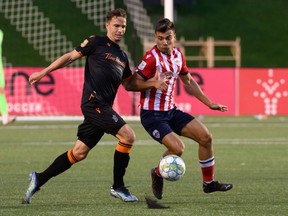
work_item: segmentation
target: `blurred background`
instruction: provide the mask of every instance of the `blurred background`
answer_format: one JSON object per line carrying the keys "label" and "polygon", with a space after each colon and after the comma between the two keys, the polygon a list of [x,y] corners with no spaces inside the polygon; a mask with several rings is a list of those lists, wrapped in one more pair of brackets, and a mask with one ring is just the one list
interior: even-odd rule
{"label": "blurred background", "polygon": [[[118,0],[60,0],[0,0],[0,27],[4,33],[4,38],[2,47],[3,63],[5,68],[6,86],[10,112],[17,115],[33,116],[38,115],[81,115],[79,107],[82,86],[84,58],[72,65],[73,68],[54,73],[41,84],[32,88],[26,84],[29,74],[48,65],[52,61],[80,44],[86,37],[96,34],[105,34],[105,17],[108,10],[120,7],[126,9],[128,16],[128,23],[125,39],[121,46],[129,55],[132,69],[138,65],[145,50],[150,49],[154,40],[154,25],[157,21],[165,16],[165,7],[172,2],[173,19],[176,25],[178,45],[184,52],[191,72],[206,93],[216,100],[220,100],[228,104],[231,108],[227,115],[252,114],[263,114],[267,115],[288,114],[287,69],[287,62],[286,58],[288,41],[285,37],[288,33],[287,12],[288,2],[283,0],[214,0]],[[124,115],[138,115],[138,95],[134,93],[128,93],[120,89],[119,97],[114,108]],[[197,114],[214,114],[195,102],[191,95],[183,95],[186,91],[179,87],[176,98],[180,107],[187,111]],[[246,107],[250,103],[255,101],[257,110],[251,110]],[[71,96],[70,103],[59,95],[67,95],[67,91]],[[63,111],[59,106],[67,106]],[[125,101],[122,96],[130,100]],[[254,76],[250,77],[251,72]]]}
{"label": "blurred background", "polygon": [[[47,56],[48,49],[41,48],[45,42],[53,39],[45,37],[59,37],[54,42],[60,44],[50,44],[50,49],[62,49],[61,53],[69,50],[81,43],[84,38],[94,34],[101,34],[105,32],[104,23],[106,12],[113,7],[121,7],[127,9],[129,21],[125,41],[129,53],[137,52],[137,56],[133,57],[138,63],[143,53],[143,31],[147,32],[148,38],[156,21],[164,16],[164,0],[116,0],[99,0],[95,1],[63,0],[59,1],[55,0],[0,0],[0,26],[5,35],[3,43],[3,57],[14,66],[46,66],[52,59]],[[288,41],[286,37],[288,33],[287,12],[288,2],[283,0],[238,0],[234,1],[228,0],[174,0],[174,18],[178,39],[183,37],[187,40],[198,40],[202,37],[205,41],[209,35],[217,40],[234,41],[238,36],[241,40],[241,67],[287,67],[287,61],[285,57],[287,53]],[[233,62],[218,61],[216,67],[233,66]],[[133,30],[142,26],[142,29],[134,35]],[[189,62],[189,66],[198,66],[197,62]],[[153,27],[147,30],[147,25]],[[46,31],[54,31],[49,33]]]}
{"label": "blurred background", "polygon": [[[138,65],[144,52],[152,47],[154,34],[154,24],[164,16],[164,10],[173,0],[0,0],[0,28],[4,33],[2,52],[5,77],[5,92],[9,114],[17,117],[16,123],[4,127],[0,122],[0,168],[1,172],[0,185],[0,215],[86,215],[136,215],[156,215],[154,210],[146,209],[144,197],[151,194],[150,170],[158,159],[164,147],[153,141],[139,122],[130,120],[139,120],[139,93],[127,92],[120,86],[113,108],[124,117],[135,132],[137,138],[131,156],[131,161],[127,175],[127,185],[140,199],[139,204],[129,206],[114,202],[107,194],[112,177],[111,171],[113,154],[116,142],[113,136],[105,135],[89,158],[56,181],[52,180],[36,196],[35,202],[30,207],[19,204],[26,190],[28,173],[34,170],[42,170],[57,155],[74,145],[77,127],[83,119],[80,108],[85,58],[80,59],[68,67],[55,71],[31,87],[28,82],[29,75],[44,68],[61,55],[72,50],[90,35],[105,34],[105,19],[107,11],[120,7],[127,11],[128,21],[126,36],[121,46],[129,55],[131,69]],[[174,0],[172,9],[179,46],[185,54],[190,72],[205,93],[215,102],[227,105],[230,109],[224,113],[210,110],[187,92],[181,83],[177,83],[175,98],[176,105],[205,123],[213,135],[213,140],[217,161],[217,180],[232,182],[236,188],[229,194],[214,194],[208,197],[201,189],[201,172],[198,168],[198,145],[185,138],[183,140],[186,146],[183,158],[188,168],[181,184],[167,183],[163,202],[172,207],[167,210],[157,211],[157,215],[196,215],[207,216],[240,215],[244,216],[287,215],[288,210],[287,167],[288,66],[287,55],[288,39],[288,0]],[[2,78],[0,72],[0,88]]]}

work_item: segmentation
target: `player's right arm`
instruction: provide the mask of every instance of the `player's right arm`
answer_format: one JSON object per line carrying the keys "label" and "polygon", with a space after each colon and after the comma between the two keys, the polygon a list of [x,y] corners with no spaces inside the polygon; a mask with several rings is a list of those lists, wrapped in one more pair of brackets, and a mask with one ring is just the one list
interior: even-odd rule
{"label": "player's right arm", "polygon": [[72,51],[67,53],[63,55],[50,64],[50,65],[39,72],[35,72],[31,74],[29,78],[29,82],[31,85],[39,81],[45,76],[51,72],[64,67],[70,64],[82,56],[80,53],[75,50]]}

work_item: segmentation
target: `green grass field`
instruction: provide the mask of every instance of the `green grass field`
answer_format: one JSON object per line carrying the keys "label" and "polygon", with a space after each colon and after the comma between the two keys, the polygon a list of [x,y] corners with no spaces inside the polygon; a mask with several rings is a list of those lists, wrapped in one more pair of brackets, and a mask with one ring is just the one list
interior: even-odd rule
{"label": "green grass field", "polygon": [[288,117],[281,117],[271,117],[264,121],[260,121],[252,117],[205,117],[204,121],[214,136],[214,146],[216,162],[216,179],[225,182],[230,182],[234,184],[234,188],[226,193],[203,194],[201,186],[201,174],[197,158],[198,145],[194,142],[184,138],[186,149],[183,157],[187,168],[185,176],[177,182],[165,182],[164,189],[164,197],[159,203],[170,206],[170,209],[148,209],[145,202],[144,196],[153,197],[150,184],[150,169],[155,166],[164,148],[151,139],[143,129],[139,122],[129,122],[136,132],[137,140],[131,154],[130,164],[125,179],[130,191],[141,200],[136,203],[126,203],[109,196],[109,189],[112,183],[112,161],[116,140],[111,136],[105,136],[98,145],[91,151],[86,160],[74,165],[71,169],[48,182],[33,198],[31,205],[24,205],[20,203],[28,184],[28,174],[32,171],[42,171],[60,154],[73,147],[77,128],[79,122],[64,121],[30,122],[19,121],[7,126],[0,126],[0,215],[56,215],[94,215],[112,216],[119,215],[131,216],[139,215],[143,216],[150,215],[178,215],[182,216],[187,215],[215,216],[250,215],[256,216],[271,215],[287,215],[288,209],[288,192],[287,188],[288,172],[288,134]]}

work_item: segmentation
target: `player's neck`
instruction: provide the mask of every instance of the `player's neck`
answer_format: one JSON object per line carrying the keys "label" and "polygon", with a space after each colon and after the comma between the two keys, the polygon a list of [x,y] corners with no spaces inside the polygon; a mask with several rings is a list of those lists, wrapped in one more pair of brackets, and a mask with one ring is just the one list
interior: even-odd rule
{"label": "player's neck", "polygon": [[111,37],[109,37],[108,33],[107,36],[109,39],[110,40],[115,43],[119,45],[121,41],[122,40],[117,40]]}
{"label": "player's neck", "polygon": [[171,56],[172,52],[172,49],[160,49],[158,48],[160,47],[156,46],[159,51],[164,54],[168,56]]}

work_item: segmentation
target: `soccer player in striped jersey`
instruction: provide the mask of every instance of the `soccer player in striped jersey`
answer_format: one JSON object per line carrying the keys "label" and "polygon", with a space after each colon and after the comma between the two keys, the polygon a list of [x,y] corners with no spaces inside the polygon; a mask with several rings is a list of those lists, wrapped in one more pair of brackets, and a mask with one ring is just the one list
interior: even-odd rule
{"label": "soccer player in striped jersey", "polygon": [[[204,93],[188,71],[183,53],[174,44],[176,37],[174,25],[169,19],[164,18],[157,23],[155,27],[155,35],[156,45],[153,47],[144,55],[131,80],[130,90],[136,90],[141,91],[141,97],[140,101],[141,109],[140,115],[142,124],[151,137],[160,143],[164,145],[167,149],[162,156],[173,154],[181,156],[184,151],[185,145],[179,136],[183,136],[195,140],[199,145],[199,162],[202,170],[203,184],[203,192],[208,193],[216,191],[229,191],[234,185],[219,182],[214,179],[214,164],[215,162],[212,143],[212,135],[204,124],[189,114],[178,109],[174,103],[174,95],[177,78],[180,78],[187,90],[208,107],[213,110],[225,112],[228,108],[227,106],[212,102]],[[157,199],[162,199],[163,193],[163,179],[160,174],[157,166],[151,170],[152,184],[152,190]]]}

